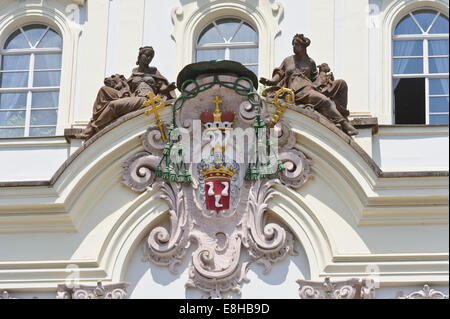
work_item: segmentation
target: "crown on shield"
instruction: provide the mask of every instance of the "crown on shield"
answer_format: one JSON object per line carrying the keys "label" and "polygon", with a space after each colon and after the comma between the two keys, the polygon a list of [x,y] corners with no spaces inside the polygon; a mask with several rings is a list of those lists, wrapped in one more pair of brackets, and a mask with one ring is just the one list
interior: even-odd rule
{"label": "crown on shield", "polygon": [[229,180],[230,179],[236,174],[236,170],[231,168],[231,166],[222,164],[210,164],[205,170],[201,170],[200,172],[203,176],[205,180],[218,179],[225,179]]}

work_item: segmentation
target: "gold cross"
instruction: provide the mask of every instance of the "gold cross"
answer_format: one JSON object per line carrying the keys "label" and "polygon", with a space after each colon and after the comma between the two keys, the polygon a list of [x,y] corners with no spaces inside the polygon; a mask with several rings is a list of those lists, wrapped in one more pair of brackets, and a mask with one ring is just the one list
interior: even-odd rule
{"label": "gold cross", "polygon": [[223,101],[218,99],[220,98],[217,96],[216,95],[216,99],[211,102],[215,104],[216,104],[216,110],[219,110],[219,104],[223,103]]}
{"label": "gold cross", "polygon": [[150,109],[145,111],[145,115],[149,116],[153,113],[159,129],[161,133],[161,138],[163,142],[167,141],[166,137],[164,133],[164,128],[163,123],[160,118],[158,111],[163,109],[166,105],[163,103],[158,104],[160,105],[156,105],[156,102],[158,102],[161,100],[161,96],[157,95],[156,98],[153,93],[154,92],[149,92],[148,95],[148,101],[144,102],[144,106],[146,107],[151,105],[153,107]]}

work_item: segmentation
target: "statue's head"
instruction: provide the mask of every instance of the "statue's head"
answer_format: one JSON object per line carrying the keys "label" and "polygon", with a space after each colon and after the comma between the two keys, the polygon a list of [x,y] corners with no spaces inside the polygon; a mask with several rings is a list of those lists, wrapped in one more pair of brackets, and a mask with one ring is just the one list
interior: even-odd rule
{"label": "statue's head", "polygon": [[123,75],[117,74],[115,74],[105,78],[104,81],[105,86],[115,88],[119,85],[124,81],[126,81],[125,77]]}
{"label": "statue's head", "polygon": [[303,35],[304,34],[297,34],[293,37],[292,44],[294,47],[296,43],[299,43],[302,47],[306,48],[311,44],[311,40]]}
{"label": "statue's head", "polygon": [[323,72],[327,73],[331,71],[331,70],[328,64],[327,63],[323,63],[318,66],[319,72]]}
{"label": "statue's head", "polygon": [[152,60],[154,56],[155,53],[153,47],[150,46],[140,47],[138,58],[136,64],[139,65],[143,65],[148,66]]}

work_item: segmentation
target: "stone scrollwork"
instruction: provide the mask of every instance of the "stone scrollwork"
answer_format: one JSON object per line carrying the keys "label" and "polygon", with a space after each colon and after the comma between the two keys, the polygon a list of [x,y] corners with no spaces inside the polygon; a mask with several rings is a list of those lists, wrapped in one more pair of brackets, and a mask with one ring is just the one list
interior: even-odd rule
{"label": "stone scrollwork", "polygon": [[396,298],[401,299],[449,299],[449,295],[445,295],[445,294],[439,291],[432,289],[428,285],[424,285],[424,287],[422,290],[411,293],[409,295],[405,296],[404,297],[403,292],[400,292],[398,297]]}
{"label": "stone scrollwork", "polygon": [[128,160],[123,164],[123,184],[129,187],[133,190],[139,192],[145,191],[149,187],[152,185],[155,179],[155,174],[154,172],[159,162],[159,157],[158,157],[146,152],[142,152],[135,155]]}
{"label": "stone scrollwork", "polygon": [[[143,146],[146,151],[152,154],[158,154],[158,155],[162,154],[162,152],[166,144],[163,140],[161,132],[159,128],[160,127],[151,127],[140,137]],[[169,124],[165,122],[163,122],[164,126],[168,128]]]}
{"label": "stone scrollwork", "polygon": [[299,292],[300,299],[375,299],[375,288],[366,286],[366,281],[362,279],[352,279],[344,281],[338,281],[332,282],[328,276],[323,282],[318,282],[299,280],[296,282],[300,285]]}
{"label": "stone scrollwork", "polygon": [[311,177],[310,167],[312,163],[312,161],[306,157],[304,153],[294,148],[296,143],[295,135],[289,123],[281,119],[274,127],[274,132],[277,139],[279,153],[279,157],[285,168],[284,170],[278,173],[278,177],[282,184],[294,188],[298,188],[304,185]]}
{"label": "stone scrollwork", "polygon": [[[239,119],[246,123],[254,123],[255,120],[257,116],[257,108],[253,105],[247,101],[245,101],[239,105]],[[264,100],[262,103],[261,116],[264,117],[266,113],[266,109]]]}
{"label": "stone scrollwork", "polygon": [[59,299],[126,299],[127,295],[126,289],[130,285],[127,283],[111,284],[107,285],[103,285],[102,282],[98,282],[96,286],[82,285],[77,287],[69,288],[64,284],[58,286],[57,294],[56,298]]}
{"label": "stone scrollwork", "polygon": [[163,182],[155,185],[155,188],[159,188],[162,193],[160,198],[166,201],[169,207],[170,229],[170,233],[165,227],[158,227],[152,230],[148,236],[147,243],[144,247],[144,261],[150,261],[161,266],[168,266],[170,271],[174,274],[177,274],[175,267],[180,264],[187,253],[190,243],[189,237],[192,226],[192,222],[185,208],[184,198],[184,194],[180,186],[175,183],[169,183]]}
{"label": "stone scrollwork", "polygon": [[287,121],[281,120],[279,120],[277,124],[274,127],[274,134],[277,139],[278,144],[278,148],[282,151],[284,150],[288,150],[292,149],[295,145],[296,141],[295,135],[290,125]]}
{"label": "stone scrollwork", "polygon": [[283,152],[278,155],[285,167],[284,171],[278,173],[280,181],[285,185],[294,188],[299,188],[307,182],[311,176],[310,171],[310,165],[311,161],[301,152],[294,149],[289,151]]}
{"label": "stone scrollwork", "polygon": [[279,181],[272,180],[264,183],[259,181],[254,184],[250,191],[247,210],[246,226],[244,234],[244,245],[249,251],[250,256],[258,263],[265,267],[265,274],[269,273],[273,264],[283,259],[289,255],[298,255],[294,248],[294,242],[292,234],[279,225],[274,223],[267,224],[267,211],[268,203],[273,196],[275,192],[272,187]]}

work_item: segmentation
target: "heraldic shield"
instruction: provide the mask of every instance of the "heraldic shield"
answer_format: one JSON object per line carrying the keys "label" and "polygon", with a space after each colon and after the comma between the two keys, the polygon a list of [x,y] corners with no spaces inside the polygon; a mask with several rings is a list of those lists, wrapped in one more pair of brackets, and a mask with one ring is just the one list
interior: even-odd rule
{"label": "heraldic shield", "polygon": [[[223,293],[239,294],[250,264],[254,262],[264,266],[267,274],[273,264],[295,253],[293,236],[287,228],[269,218],[269,203],[277,194],[276,185],[281,184],[295,188],[302,186],[309,178],[310,162],[304,154],[294,148],[296,140],[287,121],[281,117],[279,102],[268,101],[257,94],[258,81],[256,75],[239,63],[230,61],[196,63],[187,66],[179,73],[177,85],[182,94],[174,101],[165,101],[168,107],[172,107],[171,123],[160,120],[141,137],[145,151],[132,156],[124,165],[123,176],[125,184],[137,192],[151,191],[158,192],[169,208],[170,228],[157,227],[152,230],[144,243],[145,259],[158,265],[167,266],[175,274],[175,267],[182,262],[192,244],[196,247],[189,266],[189,279],[185,287],[197,289],[207,293],[206,297],[217,298],[229,297]],[[247,262],[241,261],[241,252],[244,248],[252,259]]]}
{"label": "heraldic shield", "polygon": [[219,214],[220,210],[228,210],[230,207],[230,191],[231,179],[224,178],[226,179],[207,179],[206,182],[207,193],[206,202],[206,209],[211,210],[216,210]]}

